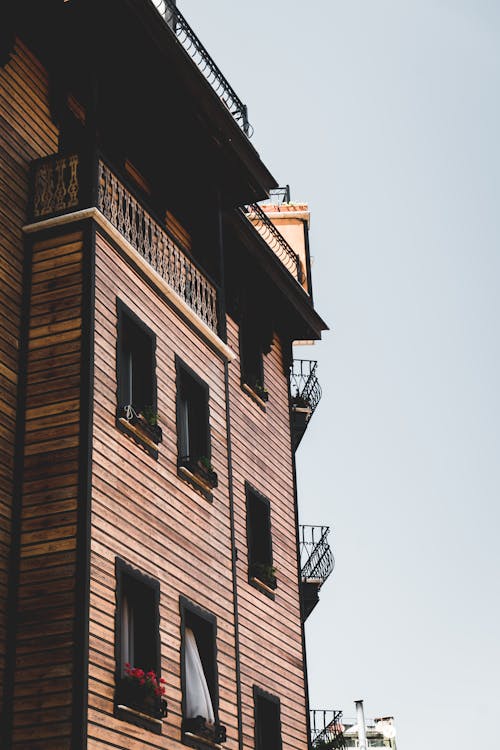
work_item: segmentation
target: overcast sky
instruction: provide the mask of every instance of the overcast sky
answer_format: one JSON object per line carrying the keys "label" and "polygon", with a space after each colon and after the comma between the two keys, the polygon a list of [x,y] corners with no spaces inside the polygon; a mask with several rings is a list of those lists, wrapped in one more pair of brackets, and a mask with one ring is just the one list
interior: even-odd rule
{"label": "overcast sky", "polygon": [[398,750],[464,750],[500,747],[497,728],[500,715],[499,452],[500,396],[499,347],[500,3],[494,0],[290,0],[286,2],[218,0],[180,0],[178,4],[248,108],[255,131],[252,141],[279,182],[291,184],[292,199],[309,201],[312,213],[311,241],[316,307],[332,328],[320,344],[299,354],[317,359],[324,396],[297,453],[301,523],[330,524],[337,564],[306,627],[311,707],[339,707],[352,716],[354,699],[364,698],[367,716],[394,714],[398,730]]}

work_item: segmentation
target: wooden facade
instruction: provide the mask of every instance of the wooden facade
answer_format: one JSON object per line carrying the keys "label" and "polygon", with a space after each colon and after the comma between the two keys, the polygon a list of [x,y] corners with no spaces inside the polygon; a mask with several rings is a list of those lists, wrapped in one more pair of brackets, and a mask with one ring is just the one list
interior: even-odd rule
{"label": "wooden facade", "polygon": [[[2,265],[0,475],[0,660],[3,722],[0,746],[20,750],[97,750],[190,747],[269,750],[256,725],[257,705],[272,705],[273,732],[283,750],[305,750],[310,746],[297,546],[297,513],[289,377],[292,340],[318,338],[325,326],[314,310],[312,300],[237,206],[264,196],[275,183],[243,132],[179,48],[172,30],[147,0],[122,5],[122,35],[112,37],[112,0],[106,7],[93,3],[49,4],[46,19],[36,4],[18,23],[15,47],[5,34],[0,80]],[[123,610],[119,570],[150,583],[158,593],[159,662],[155,667],[165,681],[166,717],[124,704],[117,689],[123,678]],[[175,150],[145,118],[126,120],[127,104],[113,98],[114,67],[90,65],[89,50],[75,40],[75,52],[64,42],[76,28],[109,38],[116,58],[127,65],[123,38],[136,33],[145,86],[153,86],[160,62],[172,70],[170,135],[180,140]],[[219,735],[214,739],[196,732],[186,720],[185,638],[192,621],[213,639],[211,692]],[[156,430],[145,430],[145,417],[132,410],[133,369],[124,387],[123,310],[152,350],[152,390],[145,384]],[[248,487],[267,501],[275,581],[269,586],[249,570]],[[204,403],[204,453],[187,462],[182,455],[183,373]],[[256,315],[263,382],[244,383],[240,328]],[[189,175],[205,191],[198,210],[181,156],[191,148],[196,157]],[[124,411],[123,393],[130,385],[130,402]],[[221,139],[206,139],[207,129]]]}
{"label": "wooden facade", "polygon": [[12,548],[12,501],[14,494],[14,471],[16,428],[22,433],[22,424],[16,421],[19,386],[24,374],[19,368],[22,311],[23,307],[23,273],[24,251],[22,228],[26,219],[29,166],[34,159],[53,153],[57,149],[58,131],[51,119],[48,104],[48,80],[47,73],[29,50],[18,40],[10,62],[0,70],[0,122],[1,132],[0,155],[0,292],[1,305],[0,326],[0,696],[3,696],[8,600],[7,582]]}

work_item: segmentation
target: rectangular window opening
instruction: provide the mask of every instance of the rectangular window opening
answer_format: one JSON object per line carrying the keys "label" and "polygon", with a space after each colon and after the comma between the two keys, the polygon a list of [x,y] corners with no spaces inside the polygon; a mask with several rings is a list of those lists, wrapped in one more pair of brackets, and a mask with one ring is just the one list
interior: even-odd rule
{"label": "rectangular window opening", "polygon": [[132,407],[136,414],[144,414],[156,410],[155,346],[155,338],[153,333],[136,318],[132,313],[122,306],[119,310],[119,327],[117,361],[118,367],[118,397],[121,416],[128,407]]}
{"label": "rectangular window opening", "polygon": [[247,534],[249,575],[250,579],[255,578],[271,589],[276,589],[276,582],[275,569],[273,565],[270,508],[270,501],[247,484],[246,488],[247,504]]}
{"label": "rectangular window opening", "polygon": [[211,464],[211,454],[209,420],[209,388],[200,378],[177,358],[177,423],[178,465],[183,474],[187,476],[188,480],[198,482],[207,491],[217,486],[218,480],[217,475]]}
{"label": "rectangular window opening", "polygon": [[115,645],[116,671],[115,715],[137,724],[137,714],[147,715],[159,721],[166,713],[166,704],[162,696],[164,690],[160,675],[159,597],[159,583],[141,573],[117,558],[116,563],[116,585]]}
{"label": "rectangular window opening", "polygon": [[255,746],[256,750],[281,750],[282,746],[280,710],[280,703],[279,699],[265,692],[254,686],[254,705],[255,727]]}
{"label": "rectangular window opening", "polygon": [[218,688],[216,642],[216,619],[209,613],[205,613],[181,599],[182,625],[182,691],[183,731],[185,736],[195,735],[212,743],[218,744],[226,740],[226,729],[218,722]]}
{"label": "rectangular window opening", "polygon": [[263,353],[262,346],[258,333],[257,327],[250,322],[243,322],[240,328],[240,352],[241,374],[242,382],[246,384],[260,396],[266,393],[264,383]]}

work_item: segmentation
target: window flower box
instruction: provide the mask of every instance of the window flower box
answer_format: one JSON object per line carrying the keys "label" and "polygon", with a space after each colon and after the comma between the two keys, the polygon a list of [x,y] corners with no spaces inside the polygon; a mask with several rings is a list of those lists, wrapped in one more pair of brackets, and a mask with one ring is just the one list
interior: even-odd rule
{"label": "window flower box", "polygon": [[130,429],[141,438],[155,446],[162,442],[162,430],[158,423],[158,414],[154,412],[151,408],[146,407],[138,414],[130,404],[122,408],[124,416],[120,417],[120,422]]}
{"label": "window flower box", "polygon": [[116,684],[115,702],[156,719],[161,719],[167,715],[167,703],[163,696],[165,691],[163,679],[158,679],[153,671],[146,673],[141,669],[126,666],[126,676]]}
{"label": "window flower box", "polygon": [[276,569],[274,566],[262,563],[256,563],[251,565],[249,571],[250,577],[256,579],[270,589],[274,590],[277,588]]}
{"label": "window flower box", "polygon": [[218,486],[218,477],[207,457],[203,457],[196,459],[192,459],[188,457],[180,460],[180,466],[186,470],[203,484],[210,489],[214,488]]}
{"label": "window flower box", "polygon": [[209,743],[218,745],[222,743],[226,742],[226,727],[218,723],[209,723],[201,716],[194,718],[184,718],[182,726],[184,733],[195,735],[201,739],[205,740]]}

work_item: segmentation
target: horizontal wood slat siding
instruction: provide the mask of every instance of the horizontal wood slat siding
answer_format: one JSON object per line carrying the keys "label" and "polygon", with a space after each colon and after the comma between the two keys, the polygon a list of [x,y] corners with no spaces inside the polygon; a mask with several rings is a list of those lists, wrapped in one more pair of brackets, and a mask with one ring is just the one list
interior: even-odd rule
{"label": "horizontal wood slat siding", "polygon": [[[223,362],[136,274],[99,234],[96,243],[95,358],[93,456],[88,747],[97,749],[126,747],[135,750],[176,747],[181,735],[180,621],[179,596],[183,595],[216,616],[220,702],[220,721],[227,726],[227,750],[238,748],[235,669],[236,671],[231,556],[224,372]],[[160,582],[161,673],[165,678],[169,713],[160,736],[113,717],[115,612],[115,555]],[[163,431],[163,441],[158,447],[157,461],[116,428],[116,300],[117,296],[156,334],[156,350],[159,423]],[[209,385],[212,461],[220,483],[214,491],[212,504],[177,475],[175,354],[187,363]]]}
{"label": "horizontal wood slat siding", "polygon": [[[23,498],[21,528],[19,599],[13,730],[13,748],[69,748],[71,728],[77,518],[81,343],[81,294],[67,298],[66,283],[72,283],[76,273],[81,285],[83,241],[81,231],[33,242],[27,371]],[[55,292],[49,301],[45,298],[48,290]]]}
{"label": "horizontal wood slat siding", "polygon": [[22,290],[23,246],[21,226],[25,223],[28,194],[28,169],[31,161],[54,152],[57,148],[57,130],[51,121],[48,106],[48,86],[46,74],[39,63],[22,44],[17,44],[12,58],[6,66],[0,69],[0,130],[2,134],[0,145],[0,402],[0,707],[2,703],[6,616],[7,612],[6,600],[8,569],[13,471],[19,348]]}
{"label": "horizontal wood slat siding", "polygon": [[[264,381],[269,394],[265,412],[242,390],[240,383],[239,358],[230,367],[231,436],[234,494],[236,546],[238,550],[237,571],[243,731],[243,746],[248,750],[255,748],[254,727],[253,684],[280,698],[283,750],[304,750],[308,747],[297,561],[292,458],[291,453],[287,378],[284,373],[280,340],[275,335],[270,352],[264,358]],[[247,544],[245,480],[270,500],[273,558],[278,584],[273,601],[248,582],[248,553]],[[228,317],[228,344],[235,352],[239,352],[237,325]]]}

